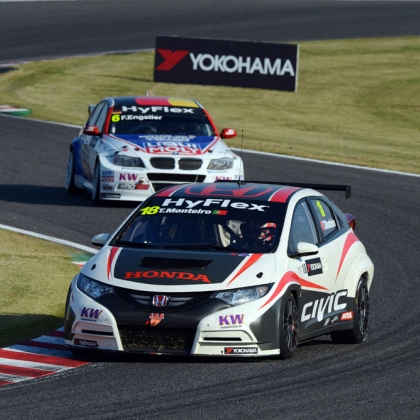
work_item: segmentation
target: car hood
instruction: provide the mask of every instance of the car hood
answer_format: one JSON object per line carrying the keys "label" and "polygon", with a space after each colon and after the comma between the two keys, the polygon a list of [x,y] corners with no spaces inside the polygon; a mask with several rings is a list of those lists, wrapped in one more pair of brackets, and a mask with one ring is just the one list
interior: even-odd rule
{"label": "car hood", "polygon": [[227,149],[225,145],[218,136],[204,136],[182,135],[120,135],[116,136],[114,135],[110,137],[115,141],[121,141],[125,147],[132,146],[135,151],[155,155],[177,155],[200,156],[206,154],[211,150],[213,152],[221,146],[223,150]]}
{"label": "car hood", "polygon": [[115,247],[105,247],[83,267],[82,273],[90,278],[120,287],[129,289],[160,292],[170,290],[174,292],[223,290],[271,283],[275,269],[275,259],[273,254],[255,254],[199,251],[142,249]]}

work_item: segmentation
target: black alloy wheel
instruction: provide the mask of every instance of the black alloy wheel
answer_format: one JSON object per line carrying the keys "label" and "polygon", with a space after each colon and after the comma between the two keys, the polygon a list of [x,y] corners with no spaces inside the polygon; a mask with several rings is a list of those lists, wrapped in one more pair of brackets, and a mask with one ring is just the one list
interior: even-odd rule
{"label": "black alloy wheel", "polygon": [[297,305],[294,296],[290,293],[289,295],[284,297],[281,308],[280,321],[280,359],[288,359],[292,357],[297,348],[299,325],[299,317]]}
{"label": "black alloy wheel", "polygon": [[368,332],[369,321],[370,301],[369,292],[366,281],[362,276],[359,280],[356,291],[354,306],[354,323],[353,328],[341,331],[335,331],[331,333],[331,338],[336,343],[343,344],[357,344],[361,343],[366,339]]}

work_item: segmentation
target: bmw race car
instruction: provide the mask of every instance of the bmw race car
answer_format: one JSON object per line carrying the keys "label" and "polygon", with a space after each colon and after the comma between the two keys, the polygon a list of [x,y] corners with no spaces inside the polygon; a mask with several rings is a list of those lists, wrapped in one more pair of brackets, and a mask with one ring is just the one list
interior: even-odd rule
{"label": "bmw race car", "polygon": [[66,187],[69,194],[75,194],[84,189],[91,192],[93,201],[97,204],[102,200],[116,200],[143,201],[152,194],[165,187],[190,182],[212,182],[218,180],[236,180],[243,179],[244,171],[241,158],[232,152],[222,139],[229,139],[236,136],[236,130],[226,128],[219,133],[209,114],[197,101],[185,98],[145,97],[121,97],[105,98],[95,106],[89,106],[90,115],[79,135],[71,142],[67,171]]}
{"label": "bmw race car", "polygon": [[369,290],[373,281],[374,267],[363,245],[354,232],[356,221],[354,216],[342,213],[334,203],[319,191],[326,190],[344,191],[350,196],[350,186],[299,184],[284,184],[237,181],[178,185],[161,190],[139,205],[112,235],[101,234],[94,237],[92,243],[103,247],[82,269],[71,283],[66,303],[64,332],[66,345],[74,352],[119,351],[155,354],[174,354],[220,356],[271,356],[291,358],[299,343],[328,333],[336,343],[362,343],[367,336],[370,304]]}

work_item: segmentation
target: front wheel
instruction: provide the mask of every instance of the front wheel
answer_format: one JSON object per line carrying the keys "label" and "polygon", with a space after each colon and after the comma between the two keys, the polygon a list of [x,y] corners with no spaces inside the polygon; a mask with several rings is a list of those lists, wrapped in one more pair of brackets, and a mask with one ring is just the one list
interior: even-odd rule
{"label": "front wheel", "polygon": [[79,191],[76,186],[75,183],[75,173],[74,166],[75,168],[74,156],[74,152],[71,150],[69,155],[67,167],[66,184],[66,189],[68,194],[70,195],[74,195],[78,193],[79,193]]}
{"label": "front wheel", "polygon": [[331,333],[331,338],[335,343],[358,344],[364,341],[367,336],[368,330],[369,316],[370,302],[369,293],[366,281],[363,277],[359,280],[356,292],[354,309],[354,324],[352,329],[340,331],[335,331]]}
{"label": "front wheel", "polygon": [[95,166],[94,172],[93,183],[92,196],[92,200],[95,205],[98,205],[100,202],[100,188],[101,190],[100,181],[100,164],[98,161]]}
{"label": "front wheel", "polygon": [[292,357],[297,347],[299,327],[299,321],[297,303],[292,293],[284,297],[281,307],[280,316],[280,335],[279,339],[280,351],[280,359],[288,359]]}

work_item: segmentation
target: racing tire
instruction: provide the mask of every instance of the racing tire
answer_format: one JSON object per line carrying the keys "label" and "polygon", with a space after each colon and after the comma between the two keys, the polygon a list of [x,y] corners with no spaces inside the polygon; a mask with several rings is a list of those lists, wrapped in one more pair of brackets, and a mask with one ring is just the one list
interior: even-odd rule
{"label": "racing tire", "polygon": [[292,357],[297,348],[299,325],[299,315],[295,297],[290,293],[289,295],[285,296],[282,302],[280,312],[280,334],[279,338],[280,356],[281,359],[288,359]]}
{"label": "racing tire", "polygon": [[362,276],[358,283],[356,291],[354,309],[354,323],[353,328],[347,330],[331,332],[331,337],[334,343],[341,344],[357,344],[361,343],[366,339],[368,331],[370,302],[369,293],[366,281]]}
{"label": "racing tire", "polygon": [[75,182],[74,158],[74,154],[73,151],[70,151],[67,168],[66,183],[66,189],[68,194],[71,195],[75,195],[79,193],[80,192],[78,188],[76,187]]}
{"label": "racing tire", "polygon": [[98,161],[95,166],[93,179],[92,200],[95,205],[99,205],[101,200],[100,197],[100,192],[101,188],[100,181],[100,165]]}

